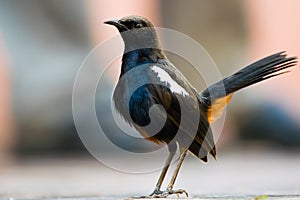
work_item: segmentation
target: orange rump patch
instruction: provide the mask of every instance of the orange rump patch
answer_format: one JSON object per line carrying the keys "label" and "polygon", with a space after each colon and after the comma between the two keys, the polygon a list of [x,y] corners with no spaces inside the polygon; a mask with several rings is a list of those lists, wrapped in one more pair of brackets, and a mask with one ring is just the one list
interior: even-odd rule
{"label": "orange rump patch", "polygon": [[233,95],[234,94],[230,94],[222,98],[220,98],[214,101],[210,107],[208,109],[207,116],[209,123],[213,123],[215,120],[221,116],[225,107],[230,101]]}

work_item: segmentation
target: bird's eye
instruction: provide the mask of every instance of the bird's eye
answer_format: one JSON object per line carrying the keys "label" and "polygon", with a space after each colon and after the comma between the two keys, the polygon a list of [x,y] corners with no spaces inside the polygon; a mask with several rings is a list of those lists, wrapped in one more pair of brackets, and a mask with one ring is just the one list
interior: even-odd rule
{"label": "bird's eye", "polygon": [[142,26],[142,24],[138,23],[137,23],[133,26],[136,28],[141,28]]}

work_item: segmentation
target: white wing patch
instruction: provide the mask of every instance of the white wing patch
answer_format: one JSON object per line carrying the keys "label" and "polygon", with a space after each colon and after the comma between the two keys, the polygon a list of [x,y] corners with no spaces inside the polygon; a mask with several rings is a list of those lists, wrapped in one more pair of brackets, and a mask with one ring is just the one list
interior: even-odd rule
{"label": "white wing patch", "polygon": [[158,77],[162,82],[166,82],[170,87],[168,88],[173,92],[179,94],[185,95],[189,95],[187,91],[175,81],[174,81],[168,73],[161,68],[156,66],[152,66],[151,69],[155,72],[156,72]]}

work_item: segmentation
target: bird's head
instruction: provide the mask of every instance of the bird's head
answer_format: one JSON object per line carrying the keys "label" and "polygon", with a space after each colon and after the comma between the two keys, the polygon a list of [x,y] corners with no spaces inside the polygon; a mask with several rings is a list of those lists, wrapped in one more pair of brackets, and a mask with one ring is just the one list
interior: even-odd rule
{"label": "bird's head", "polygon": [[154,48],[158,48],[159,46],[157,35],[155,29],[153,25],[150,21],[143,17],[139,16],[128,16],[120,19],[110,20],[103,22],[106,24],[112,25],[116,27],[119,31],[123,39],[125,44],[125,48],[130,51],[135,49]]}
{"label": "bird's head", "polygon": [[120,32],[137,29],[144,28],[154,28],[153,24],[150,21],[143,17],[139,16],[128,16],[120,19],[109,20],[104,22],[106,24],[112,25],[116,27],[119,31]]}

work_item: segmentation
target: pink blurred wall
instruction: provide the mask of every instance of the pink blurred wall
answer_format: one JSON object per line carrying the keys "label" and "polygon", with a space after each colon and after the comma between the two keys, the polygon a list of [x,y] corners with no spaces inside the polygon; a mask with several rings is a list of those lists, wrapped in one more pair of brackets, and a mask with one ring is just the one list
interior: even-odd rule
{"label": "pink blurred wall", "polygon": [[[299,10],[300,6],[300,1],[296,0],[246,0],[245,3],[247,24],[249,37],[248,51],[249,55],[249,61],[254,60],[266,55],[280,51],[286,50],[289,55],[300,57],[300,44],[299,40],[300,32],[300,14]],[[298,66],[291,69],[292,72],[276,78],[271,81],[267,81],[259,87],[255,87],[256,92],[261,96],[274,102],[282,106],[300,122],[300,88],[299,90],[300,82],[300,68]]]}
{"label": "pink blurred wall", "polygon": [[9,154],[10,154],[13,147],[15,135],[14,135],[12,103],[11,94],[11,76],[9,63],[3,40],[0,32],[0,164],[2,163],[1,159],[7,158]]}

